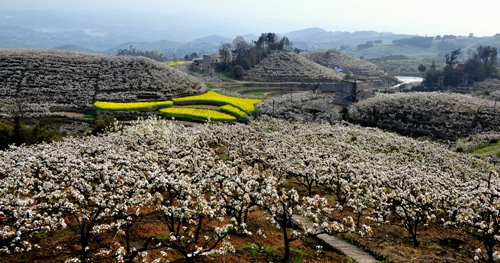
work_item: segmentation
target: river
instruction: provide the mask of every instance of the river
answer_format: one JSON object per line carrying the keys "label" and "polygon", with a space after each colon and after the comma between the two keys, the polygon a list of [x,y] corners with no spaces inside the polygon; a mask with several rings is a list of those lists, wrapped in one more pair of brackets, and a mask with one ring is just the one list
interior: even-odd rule
{"label": "river", "polygon": [[398,80],[404,82],[393,86],[392,88],[398,88],[400,85],[408,83],[417,82],[422,82],[423,80],[424,79],[420,77],[406,76],[395,76]]}

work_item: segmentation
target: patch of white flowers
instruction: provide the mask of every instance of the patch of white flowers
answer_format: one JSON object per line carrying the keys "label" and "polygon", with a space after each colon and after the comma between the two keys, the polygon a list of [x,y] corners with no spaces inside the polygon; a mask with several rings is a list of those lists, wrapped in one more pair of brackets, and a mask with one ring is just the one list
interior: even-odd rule
{"label": "patch of white flowers", "polygon": [[349,116],[358,120],[379,125],[379,127],[391,127],[414,134],[419,134],[439,139],[444,141],[449,140],[455,141],[459,138],[464,138],[480,133],[493,132],[497,132],[500,125],[500,119],[497,113],[498,109],[493,101],[481,99],[465,95],[435,92],[415,92],[413,93],[379,94],[372,98],[354,104],[349,110]]}
{"label": "patch of white flowers", "polygon": [[[499,233],[500,181],[494,167],[478,159],[452,152],[437,144],[417,141],[375,129],[344,125],[326,125],[289,123],[273,119],[233,125],[211,123],[190,128],[173,125],[158,119],[147,119],[99,137],[69,138],[62,142],[16,147],[0,153],[0,210],[5,218],[0,221],[0,240],[5,246],[0,248],[1,254],[18,253],[31,249],[38,242],[33,234],[53,232],[65,228],[71,229],[78,237],[78,247],[88,248],[83,251],[67,246],[59,246],[61,252],[79,254],[80,258],[71,260],[98,259],[113,256],[119,261],[157,261],[147,251],[157,249],[164,252],[173,249],[188,259],[215,250],[222,254],[234,252],[227,235],[235,231],[247,234],[247,215],[256,210],[266,211],[268,222],[285,232],[284,242],[321,233],[359,232],[364,235],[371,232],[371,226],[359,224],[360,219],[368,217],[376,223],[393,222],[407,231],[418,245],[418,232],[426,225],[442,221],[481,240],[490,240],[497,246]],[[144,210],[154,211],[154,222],[161,222],[165,227],[164,233],[149,235],[140,246],[127,248],[126,235],[134,231],[135,221],[144,220]],[[313,221],[313,225],[287,231],[293,215],[302,215]],[[333,212],[346,209],[354,212],[355,217],[335,218]],[[495,251],[487,248],[485,257],[494,256]],[[286,181],[293,178],[299,183],[291,187]],[[109,237],[106,242],[96,242],[100,236]],[[326,200],[325,195],[331,196],[333,200]],[[259,229],[256,235],[265,235]]]}

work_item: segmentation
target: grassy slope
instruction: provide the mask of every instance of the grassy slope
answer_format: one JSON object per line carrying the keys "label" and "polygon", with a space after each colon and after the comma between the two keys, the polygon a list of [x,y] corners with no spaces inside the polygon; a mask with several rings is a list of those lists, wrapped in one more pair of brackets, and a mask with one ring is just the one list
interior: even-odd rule
{"label": "grassy slope", "polygon": [[498,155],[500,152],[500,142],[497,142],[497,143],[484,146],[477,149],[470,153],[478,155],[483,156]]}
{"label": "grassy slope", "polygon": [[[381,57],[392,55],[397,55],[402,54],[411,58],[423,60],[444,60],[444,53],[449,53],[454,49],[446,50],[439,50],[439,45],[441,40],[438,41],[433,41],[431,48],[422,48],[407,46],[398,46],[390,44],[377,45],[371,48],[359,50],[354,46],[344,51],[349,55],[356,57],[363,56],[365,59]],[[482,37],[480,38],[463,38],[450,40],[446,40],[457,48],[461,48],[464,54],[470,48],[473,52],[481,45],[488,45],[500,48],[500,37]]]}

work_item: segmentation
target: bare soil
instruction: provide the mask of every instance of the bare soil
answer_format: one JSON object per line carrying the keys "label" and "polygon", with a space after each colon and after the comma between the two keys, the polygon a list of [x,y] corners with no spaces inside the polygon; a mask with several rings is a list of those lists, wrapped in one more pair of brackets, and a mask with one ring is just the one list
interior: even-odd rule
{"label": "bare soil", "polygon": [[85,114],[73,112],[52,112],[53,115],[58,115],[70,117],[77,117],[82,118],[86,115]]}
{"label": "bare soil", "polygon": [[[419,247],[413,247],[409,234],[396,222],[390,225],[383,225],[373,228],[373,235],[366,237],[362,237],[357,234],[343,234],[338,236],[368,252],[378,259],[387,262],[473,262],[473,251],[478,248],[482,248],[478,242],[450,228],[444,228],[440,226],[431,226],[419,232]],[[199,262],[279,262],[284,252],[283,234],[266,220],[267,215],[262,211],[255,211],[248,215],[248,230],[252,232],[252,236],[235,233],[230,234],[229,240],[235,248],[235,253],[207,256],[200,258]],[[46,262],[63,261],[75,255],[70,253],[81,249],[78,245],[78,236],[68,228],[40,238],[39,243],[42,249],[16,255],[0,257],[0,262]],[[291,262],[352,262],[349,258],[338,253],[333,249],[327,247],[313,238],[309,238],[292,242]],[[147,237],[156,236],[160,237],[168,235],[168,230],[153,210],[141,212],[143,219],[133,225],[132,231],[131,246],[141,247]],[[167,252],[167,259],[171,262],[186,262],[182,255],[176,251],[172,250]],[[160,256],[160,250],[148,250],[148,256],[151,260]],[[113,233],[100,240],[104,243],[109,243],[118,237]],[[316,245],[323,245],[323,251],[319,256],[316,252]],[[98,260],[100,262],[116,262],[114,258]],[[265,233],[265,237],[256,234],[259,228]],[[349,211],[344,211],[343,215],[338,214],[338,217],[350,215]],[[227,221],[217,223],[223,224]]]}

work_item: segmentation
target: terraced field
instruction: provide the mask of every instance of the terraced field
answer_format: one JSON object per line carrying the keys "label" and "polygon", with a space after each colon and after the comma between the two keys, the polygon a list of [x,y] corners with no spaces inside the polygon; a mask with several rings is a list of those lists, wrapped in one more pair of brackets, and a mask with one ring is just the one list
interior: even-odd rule
{"label": "terraced field", "polygon": [[122,56],[118,57],[66,51],[48,50],[0,50],[0,102],[2,106],[0,110],[0,117],[6,118],[20,113],[25,117],[36,117],[49,116],[54,112],[63,112],[92,113],[93,109],[93,102],[97,100],[121,102],[161,100],[166,100],[176,97],[202,93],[206,90],[205,85],[193,77],[166,65],[146,58]]}
{"label": "terraced field", "polygon": [[290,52],[280,51],[278,52],[273,52],[252,69],[248,71],[245,80],[257,81],[278,82],[328,82],[343,80],[344,74],[335,71],[335,70],[325,67],[311,61],[298,54]]}
{"label": "terraced field", "polygon": [[318,50],[310,52],[304,52],[300,54],[310,60],[314,62],[329,68],[339,67],[343,69],[345,73],[347,73],[365,77],[377,77],[384,76],[385,72],[374,64],[362,59],[357,58],[349,56],[341,51],[331,49],[329,50]]}

